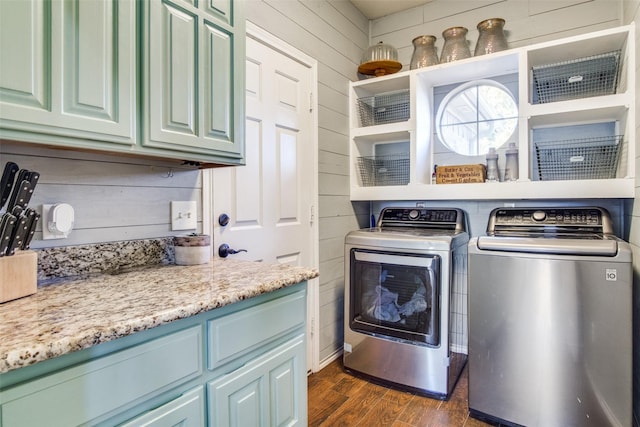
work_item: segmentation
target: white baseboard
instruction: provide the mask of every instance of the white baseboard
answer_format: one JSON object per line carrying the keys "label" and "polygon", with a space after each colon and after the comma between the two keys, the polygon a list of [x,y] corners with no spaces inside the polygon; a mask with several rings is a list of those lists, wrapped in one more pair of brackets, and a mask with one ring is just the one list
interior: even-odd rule
{"label": "white baseboard", "polygon": [[[341,357],[343,353],[343,349],[341,348],[339,349],[338,349],[333,353],[324,359],[320,361],[319,366],[318,372],[331,363]],[[315,373],[313,372],[309,372],[309,374]]]}

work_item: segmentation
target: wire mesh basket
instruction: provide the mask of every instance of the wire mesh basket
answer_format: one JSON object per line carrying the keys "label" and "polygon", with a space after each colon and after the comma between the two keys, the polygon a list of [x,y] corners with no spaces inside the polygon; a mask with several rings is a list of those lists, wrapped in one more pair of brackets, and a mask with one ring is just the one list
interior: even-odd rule
{"label": "wire mesh basket", "polygon": [[409,158],[404,154],[393,154],[395,155],[371,156],[358,157],[357,161],[361,179],[362,186],[375,186],[406,185],[409,181]]}
{"label": "wire mesh basket", "polygon": [[601,179],[615,178],[623,136],[612,136],[561,141],[539,142],[535,143],[535,147],[538,169],[538,176],[540,181],[556,180]]}
{"label": "wire mesh basket", "polygon": [[533,99],[534,103],[544,103],[588,97],[615,94],[618,84],[621,50],[610,52],[569,61],[532,67],[533,77],[537,99]]}
{"label": "wire mesh basket", "polygon": [[390,92],[368,97],[362,97],[357,100],[359,114],[361,121],[361,126],[365,127],[368,126],[404,121],[409,119],[410,111],[410,99],[409,90],[400,90],[402,91]]}

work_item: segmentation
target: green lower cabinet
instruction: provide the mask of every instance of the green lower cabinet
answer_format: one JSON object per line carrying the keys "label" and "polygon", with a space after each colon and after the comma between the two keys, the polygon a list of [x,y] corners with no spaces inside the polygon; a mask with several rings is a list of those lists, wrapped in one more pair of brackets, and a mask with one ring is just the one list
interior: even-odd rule
{"label": "green lower cabinet", "polygon": [[176,426],[187,427],[199,427],[205,425],[204,397],[204,393],[201,387],[186,393],[178,398],[162,406],[132,420],[122,425],[122,427],[172,427]]}
{"label": "green lower cabinet", "polygon": [[143,426],[257,426],[307,426],[306,351],[306,281],[299,284],[140,332],[90,348],[45,361],[0,375],[0,427]]}
{"label": "green lower cabinet", "polygon": [[121,410],[201,375],[202,371],[202,336],[200,327],[195,326],[186,330],[174,333],[131,348],[54,373],[0,392],[1,410],[1,425],[5,427],[32,427],[36,426],[65,427],[99,422],[117,410]]}
{"label": "green lower cabinet", "polygon": [[307,406],[306,369],[300,369],[305,363],[305,342],[304,335],[300,335],[241,368],[207,384],[207,392],[210,418],[209,425],[220,427],[282,426],[307,426]]}

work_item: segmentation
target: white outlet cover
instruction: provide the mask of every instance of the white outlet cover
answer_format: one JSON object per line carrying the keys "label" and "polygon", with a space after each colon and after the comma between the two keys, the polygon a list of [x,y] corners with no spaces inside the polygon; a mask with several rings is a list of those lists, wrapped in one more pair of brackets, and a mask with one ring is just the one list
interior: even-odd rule
{"label": "white outlet cover", "polygon": [[43,240],[56,239],[63,239],[67,238],[73,229],[75,218],[74,208],[70,205],[65,203],[60,203],[56,204],[42,204],[42,226]]}
{"label": "white outlet cover", "polygon": [[171,201],[171,231],[182,230],[195,230],[197,227],[197,205],[195,201]]}

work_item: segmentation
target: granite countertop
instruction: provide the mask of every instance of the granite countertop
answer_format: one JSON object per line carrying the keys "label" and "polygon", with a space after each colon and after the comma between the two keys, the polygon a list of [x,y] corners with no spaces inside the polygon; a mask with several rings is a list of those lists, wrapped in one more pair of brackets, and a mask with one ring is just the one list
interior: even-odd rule
{"label": "granite countertop", "polygon": [[68,280],[39,288],[36,294],[0,305],[0,374],[5,372],[106,342],[173,321],[293,285],[318,276],[318,271],[310,268],[225,259],[215,259],[210,264],[191,266],[166,265],[113,275],[105,274],[95,275],[80,279]]}

